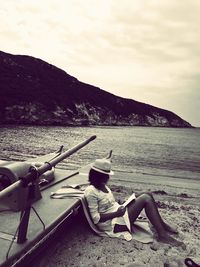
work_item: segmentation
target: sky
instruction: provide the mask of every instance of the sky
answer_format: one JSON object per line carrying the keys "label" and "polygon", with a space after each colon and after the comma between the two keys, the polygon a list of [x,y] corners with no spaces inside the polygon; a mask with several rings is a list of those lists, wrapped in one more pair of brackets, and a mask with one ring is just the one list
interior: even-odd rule
{"label": "sky", "polygon": [[60,68],[81,81],[98,87],[119,96],[132,99],[158,107],[172,111],[193,125],[200,127],[200,42],[200,0],[194,0],[73,0],[0,0],[0,50],[13,54],[28,55],[39,58]]}

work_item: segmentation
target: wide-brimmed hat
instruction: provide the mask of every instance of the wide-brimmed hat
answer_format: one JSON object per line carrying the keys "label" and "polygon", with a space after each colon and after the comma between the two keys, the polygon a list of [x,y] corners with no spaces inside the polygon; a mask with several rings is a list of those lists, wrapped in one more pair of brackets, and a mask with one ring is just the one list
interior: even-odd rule
{"label": "wide-brimmed hat", "polygon": [[111,163],[110,159],[102,158],[104,159],[96,159],[94,163],[92,164],[91,168],[98,172],[110,175],[113,175],[114,173],[111,169]]}

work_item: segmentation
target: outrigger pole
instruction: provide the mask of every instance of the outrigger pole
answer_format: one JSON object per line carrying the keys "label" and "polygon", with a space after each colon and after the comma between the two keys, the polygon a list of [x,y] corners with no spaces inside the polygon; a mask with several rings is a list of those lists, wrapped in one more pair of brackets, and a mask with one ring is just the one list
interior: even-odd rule
{"label": "outrigger pole", "polygon": [[54,158],[45,163],[41,166],[37,168],[35,166],[31,166],[29,172],[23,177],[19,177],[19,180],[9,186],[5,189],[0,192],[0,200],[5,197],[7,196],[15,190],[20,187],[29,188],[28,193],[26,201],[26,203],[24,203],[24,208],[22,208],[21,213],[21,218],[18,235],[17,243],[22,243],[26,241],[26,237],[28,226],[30,212],[31,206],[34,201],[35,197],[35,191],[38,177],[45,173],[46,171],[50,170],[54,167],[60,162],[85,146],[96,138],[96,136],[94,135],[80,143],[74,147],[60,154]]}
{"label": "outrigger pole", "polygon": [[52,169],[52,167],[54,167],[60,162],[85,146],[96,138],[95,134],[88,139],[84,141],[72,148],[54,158],[48,162],[46,162],[41,166],[37,168],[33,166],[30,169],[29,173],[23,177],[19,177],[19,180],[17,181],[0,192],[0,199],[6,196],[12,192],[12,191],[21,186],[27,185],[35,180],[41,175],[45,173],[47,171]]}

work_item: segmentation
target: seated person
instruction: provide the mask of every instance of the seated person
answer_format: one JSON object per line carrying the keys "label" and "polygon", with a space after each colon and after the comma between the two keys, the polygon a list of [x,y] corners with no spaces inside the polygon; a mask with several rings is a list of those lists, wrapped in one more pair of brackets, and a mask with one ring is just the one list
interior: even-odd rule
{"label": "seated person", "polygon": [[[111,169],[111,163],[109,159],[103,158],[105,159],[97,159],[93,164],[90,170],[89,175],[89,179],[90,185],[86,188],[85,192],[85,196],[87,201],[89,210],[93,221],[95,225],[97,225],[100,230],[106,233],[117,233],[127,231],[131,232],[130,228],[138,217],[142,210],[144,210],[148,219],[155,229],[157,233],[158,237],[158,241],[178,246],[184,244],[173,237],[169,234],[177,234],[177,230],[172,227],[163,220],[159,212],[155,201],[151,193],[143,193],[137,197],[125,207],[117,203],[111,191],[107,185],[109,178],[113,173]],[[127,212],[128,224],[125,216],[124,216]]]}

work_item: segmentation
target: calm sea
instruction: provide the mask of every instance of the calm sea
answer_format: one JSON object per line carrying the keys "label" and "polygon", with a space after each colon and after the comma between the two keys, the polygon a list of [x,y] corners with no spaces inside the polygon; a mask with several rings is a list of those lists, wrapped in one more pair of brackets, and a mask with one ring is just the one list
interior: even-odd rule
{"label": "calm sea", "polygon": [[145,127],[56,127],[46,127],[40,126],[36,127],[30,126],[1,126],[0,131],[0,150],[1,152],[0,159],[19,160],[25,160],[32,157],[52,152],[58,149],[60,145],[64,145],[65,149],[69,149],[93,135],[98,136],[95,140],[67,159],[59,166],[62,168],[75,169],[91,162],[97,158],[105,157],[111,149],[113,152],[113,169],[120,171],[135,172],[165,176],[171,176],[177,178],[199,179],[200,175],[200,128],[192,129],[161,128]]}

